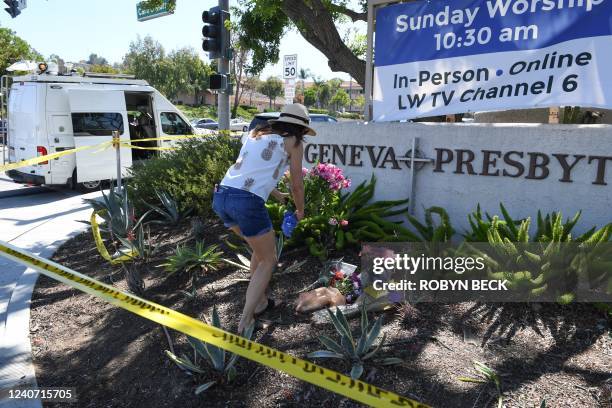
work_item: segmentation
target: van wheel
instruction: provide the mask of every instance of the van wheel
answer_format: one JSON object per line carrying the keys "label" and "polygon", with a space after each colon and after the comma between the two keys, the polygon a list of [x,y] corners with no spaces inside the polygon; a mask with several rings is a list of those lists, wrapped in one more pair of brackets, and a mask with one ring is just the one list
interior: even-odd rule
{"label": "van wheel", "polygon": [[72,188],[79,191],[86,193],[100,190],[100,187],[102,182],[98,180],[99,181],[92,181],[80,183],[77,182],[77,174],[75,169],[72,176]]}
{"label": "van wheel", "polygon": [[248,127],[246,126],[243,127],[243,132],[247,132],[248,131]]}

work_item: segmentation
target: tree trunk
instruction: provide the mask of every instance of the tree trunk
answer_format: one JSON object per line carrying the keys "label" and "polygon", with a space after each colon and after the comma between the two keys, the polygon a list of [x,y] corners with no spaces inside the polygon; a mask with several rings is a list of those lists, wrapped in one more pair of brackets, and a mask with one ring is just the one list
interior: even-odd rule
{"label": "tree trunk", "polygon": [[365,74],[366,62],[360,59],[344,44],[331,15],[321,0],[283,0],[281,6],[283,11],[295,24],[304,38],[328,58],[328,64],[331,70],[345,72],[352,76],[361,86],[365,87]]}

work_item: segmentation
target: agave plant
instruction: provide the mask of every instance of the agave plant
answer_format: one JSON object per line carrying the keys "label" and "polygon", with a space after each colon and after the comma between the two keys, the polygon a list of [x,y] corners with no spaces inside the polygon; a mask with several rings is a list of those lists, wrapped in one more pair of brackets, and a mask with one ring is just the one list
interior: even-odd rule
{"label": "agave plant", "polygon": [[[408,214],[408,219],[418,232],[422,241],[425,242],[446,242],[451,239],[455,232],[451,224],[449,215],[442,207],[432,207],[425,210],[425,224],[423,224],[410,214]],[[439,225],[436,225],[433,219],[433,214],[437,214],[440,219]]]}
{"label": "agave plant", "polygon": [[[375,347],[374,342],[378,339],[381,331],[383,321],[382,316],[370,322],[369,323],[366,308],[364,303],[361,308],[361,317],[360,321],[361,333],[358,339],[355,339],[352,334],[347,319],[339,308],[337,308],[335,314],[327,308],[331,320],[336,330],[340,336],[340,344],[332,339],[324,335],[318,337],[319,340],[328,350],[320,350],[308,354],[308,358],[333,358],[342,359],[352,364],[350,375],[354,380],[360,378],[364,370],[364,363],[376,355],[384,344],[386,337],[385,333]],[[393,357],[374,360],[377,364],[388,365],[399,364],[403,360]]]}
{"label": "agave plant", "polygon": [[[225,258],[221,260],[231,265],[246,271],[250,271],[251,267],[251,262],[249,258],[238,251],[245,251],[251,258],[252,254],[251,250],[246,244],[238,245],[226,240],[225,243],[236,252],[236,257],[238,258],[238,262]],[[279,234],[276,238],[276,247],[277,259],[280,259],[284,248],[284,238],[282,234]],[[297,269],[306,263],[305,259],[304,261],[296,262],[283,270],[283,273],[287,273]]]}
{"label": "agave plant", "polygon": [[464,234],[465,240],[469,242],[488,242],[487,234],[493,227],[496,228],[502,238],[507,238],[512,241],[516,242],[518,238],[519,227],[524,220],[516,220],[512,218],[507,210],[501,202],[500,207],[503,219],[498,216],[492,216],[487,213],[483,213],[479,203],[476,211],[468,215],[468,220],[471,227],[471,230]]}
{"label": "agave plant", "polygon": [[150,212],[144,213],[140,218],[136,218],[134,208],[128,196],[127,188],[119,188],[112,185],[107,195],[102,189],[102,201],[95,199],[84,199],[99,215],[106,222],[107,230],[111,235],[113,239],[124,238],[133,233],[144,221]]}
{"label": "agave plant", "polygon": [[[195,394],[199,394],[207,390],[218,383],[229,383],[233,381],[237,374],[237,370],[235,366],[239,356],[235,354],[229,353],[222,349],[206,343],[187,335],[187,339],[193,350],[194,357],[192,361],[185,353],[180,358],[168,350],[164,351],[168,357],[182,369],[192,374],[205,374],[206,370],[200,365],[200,361],[204,361],[213,368],[217,376],[215,380],[210,381],[199,386],[195,390]],[[220,319],[215,305],[212,312],[212,322],[205,322],[217,328],[222,329]],[[251,324],[245,331],[242,336],[250,340],[252,336],[255,324]]]}
{"label": "agave plant", "polygon": [[197,288],[197,282],[200,271],[205,272],[217,270],[222,261],[222,252],[217,250],[217,245],[204,246],[204,242],[198,241],[193,249],[186,246],[177,246],[176,252],[168,258],[168,261],[160,266],[165,267],[166,271],[171,275],[183,272],[190,274],[191,278],[191,293],[187,293],[191,298],[195,297],[195,292]]}
{"label": "agave plant", "polygon": [[[555,296],[558,302],[565,304],[571,302],[575,296],[574,289],[587,281],[599,287],[605,286],[612,257],[607,243],[612,235],[612,226],[608,225],[598,230],[593,229],[575,239],[571,236],[570,232],[578,220],[580,213],[564,223],[560,212],[543,217],[538,213],[538,231],[532,241],[529,235],[531,222],[530,218],[523,220],[511,231],[513,240],[507,235],[512,229],[494,216],[486,233],[486,240],[490,245],[482,251],[476,248],[476,252],[487,260],[488,279],[508,279],[508,287],[537,298],[545,293]],[[468,244],[466,248],[475,248]]]}
{"label": "agave plant", "polygon": [[140,223],[136,228],[135,232],[130,232],[126,238],[121,237],[117,237],[124,246],[117,252],[129,253],[131,260],[122,263],[127,283],[131,292],[140,295],[144,292],[145,285],[139,271],[139,265],[148,262],[155,250],[150,244],[150,231],[147,226],[147,237],[145,237],[144,227]]}
{"label": "agave plant", "polygon": [[459,377],[458,380],[463,382],[482,383],[491,383],[495,385],[498,395],[498,408],[502,408],[503,404],[503,396],[502,385],[500,377],[495,371],[484,364],[478,361],[474,361],[474,369],[476,370],[478,377]]}
{"label": "agave plant", "polygon": [[185,211],[181,211],[177,202],[171,195],[165,192],[156,191],[156,194],[163,207],[161,207],[147,203],[145,203],[151,210],[158,214],[162,218],[159,220],[150,221],[153,223],[161,223],[171,225],[177,225],[186,217],[191,213],[192,209],[189,209]]}
{"label": "agave plant", "polygon": [[572,240],[571,232],[579,220],[581,215],[581,211],[578,211],[573,218],[566,220],[564,224],[562,221],[562,216],[561,212],[555,212],[542,216],[541,212],[538,210],[537,221],[537,227],[534,240],[538,242],[548,242],[558,240],[556,241],[563,242],[572,241],[582,242],[589,239],[595,232],[596,228],[594,227],[588,231],[576,238]]}

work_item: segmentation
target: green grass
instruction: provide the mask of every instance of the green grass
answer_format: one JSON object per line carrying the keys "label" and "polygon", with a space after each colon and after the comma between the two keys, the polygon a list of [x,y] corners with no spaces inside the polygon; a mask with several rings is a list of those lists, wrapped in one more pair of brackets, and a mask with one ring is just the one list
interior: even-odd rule
{"label": "green grass", "polygon": [[[217,111],[216,106],[201,106],[193,107],[185,105],[176,105],[190,120],[194,119],[203,118],[211,118],[217,121]],[[237,114],[238,117],[241,117],[248,121],[252,119],[254,115],[250,113],[246,110],[241,107],[238,107]]]}

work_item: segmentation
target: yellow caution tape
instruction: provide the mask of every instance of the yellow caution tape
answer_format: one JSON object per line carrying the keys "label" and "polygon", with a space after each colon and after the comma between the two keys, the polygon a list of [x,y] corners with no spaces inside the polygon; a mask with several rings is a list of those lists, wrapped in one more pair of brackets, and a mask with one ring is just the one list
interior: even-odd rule
{"label": "yellow caution tape", "polygon": [[96,217],[107,211],[105,210],[99,210],[92,213],[90,220],[92,231],[96,246],[99,252],[102,257],[113,265],[125,262],[131,261],[134,257],[138,256],[138,251],[133,249],[126,253],[122,253],[122,255],[114,258],[110,255],[105,246],[100,233],[99,226]]}
{"label": "yellow caution tape", "polygon": [[3,172],[23,167],[35,165],[43,162],[48,161],[67,155],[76,153],[76,152],[97,147],[104,147],[112,145],[112,141],[108,141],[100,144],[88,146],[84,146],[72,149],[54,153],[25,160],[0,166],[0,173]]}
{"label": "yellow caution tape", "polygon": [[140,316],[230,352],[288,374],[292,376],[362,403],[375,407],[399,407],[428,408],[428,406],[377,387],[362,381],[353,379],[334,371],[317,365],[212,326],[173,310],[122,291],[56,263],[29,253],[0,240],[0,253],[8,258],[33,268],[49,277],[104,300]]}
{"label": "yellow caution tape", "polygon": [[138,142],[153,141],[162,140],[166,141],[181,140],[203,137],[214,136],[214,134],[210,133],[212,134],[192,135],[178,135],[164,136],[156,138],[148,138],[138,139],[128,140],[131,142]]}
{"label": "yellow caution tape", "polygon": [[[112,140],[95,145],[84,146],[33,158],[1,166],[0,167],[0,173],[18,168],[30,166],[78,152],[87,149],[100,148],[93,153],[97,153],[105,150],[114,145],[115,141]],[[130,144],[133,142],[138,142],[164,140],[181,140],[185,139],[210,136],[211,135],[178,135],[176,136],[164,136],[157,138],[152,138],[129,140],[121,140],[120,145],[123,147],[144,150],[160,150],[158,151],[172,150],[172,147],[143,147]]]}
{"label": "yellow caution tape", "polygon": [[133,145],[133,144],[127,142],[123,142],[119,145],[122,147],[140,150],[146,150],[165,151],[174,150],[177,148],[173,147],[149,147]]}

